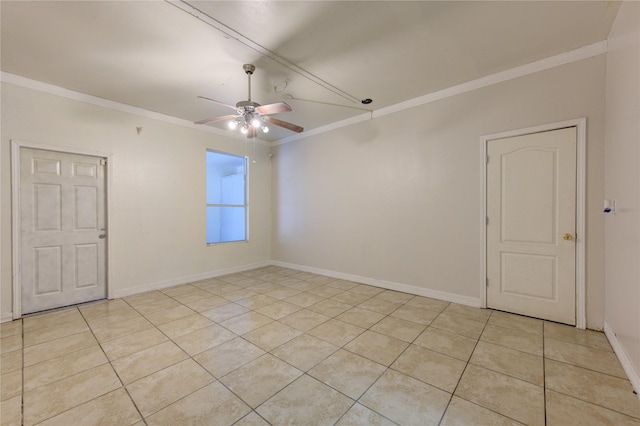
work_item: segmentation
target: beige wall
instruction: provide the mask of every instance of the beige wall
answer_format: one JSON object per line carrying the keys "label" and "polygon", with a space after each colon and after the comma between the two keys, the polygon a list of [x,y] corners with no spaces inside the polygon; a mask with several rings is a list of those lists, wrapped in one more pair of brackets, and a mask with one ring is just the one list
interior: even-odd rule
{"label": "beige wall", "polygon": [[587,201],[586,271],[587,327],[600,329],[604,326],[604,225],[601,210],[604,187],[604,86],[605,56],[601,56],[558,67],[333,131],[278,146],[274,151],[272,257],[274,261],[371,279],[424,294],[443,295],[452,299],[472,302],[481,300],[482,266],[482,150],[480,136],[582,117],[587,117]]}
{"label": "beige wall", "polygon": [[640,2],[623,2],[609,37],[609,51],[607,55],[606,98],[606,155],[605,198],[616,200],[616,213],[605,217],[606,242],[606,309],[605,320],[609,339],[619,344],[618,352],[637,391],[640,391]]}
{"label": "beige wall", "polygon": [[[2,320],[9,319],[12,311],[11,248],[10,140],[15,139],[26,142],[80,148],[112,154],[111,203],[109,234],[112,295],[123,295],[173,283],[178,283],[228,270],[268,262],[270,258],[270,206],[271,170],[267,146],[256,147],[256,163],[250,165],[251,210],[249,243],[233,243],[207,247],[205,243],[205,152],[207,148],[243,155],[246,149],[243,141],[144,117],[2,83],[1,173],[1,284],[0,291]],[[144,127],[139,136],[135,127]]]}

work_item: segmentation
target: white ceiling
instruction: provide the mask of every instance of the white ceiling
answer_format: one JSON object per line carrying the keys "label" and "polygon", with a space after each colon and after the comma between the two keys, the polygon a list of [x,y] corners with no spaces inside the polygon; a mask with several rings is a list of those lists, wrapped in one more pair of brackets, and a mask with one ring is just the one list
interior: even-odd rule
{"label": "white ceiling", "polygon": [[[252,81],[252,100],[264,104],[286,100],[295,110],[275,117],[312,129],[363,113],[359,108],[378,109],[600,41],[606,39],[620,3],[605,1],[498,1],[210,1],[1,1],[1,71],[191,121],[234,112],[196,97],[200,94],[232,105],[247,98],[247,80],[241,65],[252,62],[257,68]],[[276,140],[293,134],[291,130],[273,129],[264,140]],[[361,105],[358,99],[373,98],[370,106]],[[224,123],[215,123],[215,127],[224,128]]]}

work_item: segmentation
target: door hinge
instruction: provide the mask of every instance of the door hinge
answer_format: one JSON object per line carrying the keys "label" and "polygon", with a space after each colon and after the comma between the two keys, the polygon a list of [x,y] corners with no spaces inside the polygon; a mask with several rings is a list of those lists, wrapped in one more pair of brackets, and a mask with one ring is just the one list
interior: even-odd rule
{"label": "door hinge", "polygon": [[489,157],[487,154],[486,159],[486,164],[490,163],[489,162]]}
{"label": "door hinge", "polygon": [[107,159],[105,158],[101,158],[100,161],[100,165],[103,166],[107,165]]}
{"label": "door hinge", "polygon": [[489,225],[489,217],[486,217],[486,225]]}
{"label": "door hinge", "polygon": [[486,281],[486,287],[489,287],[489,280],[487,276]]}

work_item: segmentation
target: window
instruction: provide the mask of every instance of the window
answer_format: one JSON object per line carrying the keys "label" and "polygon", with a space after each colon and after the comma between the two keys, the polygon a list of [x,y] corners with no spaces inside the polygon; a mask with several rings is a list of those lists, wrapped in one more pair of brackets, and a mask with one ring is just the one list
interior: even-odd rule
{"label": "window", "polygon": [[232,155],[211,151],[206,151],[206,243],[211,244],[247,240],[247,214],[248,206],[246,192],[247,162],[245,157]]}

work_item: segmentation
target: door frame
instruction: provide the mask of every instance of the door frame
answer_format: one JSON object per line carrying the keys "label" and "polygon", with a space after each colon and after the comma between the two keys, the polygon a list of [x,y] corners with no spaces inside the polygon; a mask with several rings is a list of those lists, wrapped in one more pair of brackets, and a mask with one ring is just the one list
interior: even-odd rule
{"label": "door frame", "polygon": [[96,151],[72,147],[67,147],[28,142],[17,140],[11,140],[11,182],[12,204],[12,280],[13,298],[12,311],[13,319],[18,319],[22,317],[21,246],[21,203],[20,196],[21,182],[20,175],[21,171],[20,158],[22,148],[29,148],[68,154],[84,155],[106,159],[105,192],[105,225],[108,236],[106,243],[105,265],[107,298],[112,299],[113,295],[111,285],[111,267],[110,263],[111,253],[111,246],[110,242],[112,233],[110,231],[111,194],[112,170],[112,154]]}
{"label": "door frame", "polygon": [[487,150],[488,142],[492,140],[562,129],[562,128],[575,127],[577,132],[576,161],[576,235],[575,243],[576,255],[575,275],[576,279],[576,329],[586,329],[586,275],[585,271],[586,195],[586,118],[581,118],[492,134],[481,137],[482,148],[481,159],[482,164],[481,195],[481,210],[482,274],[480,282],[481,288],[481,304],[482,308],[487,308],[487,231],[486,227],[487,215]]}

